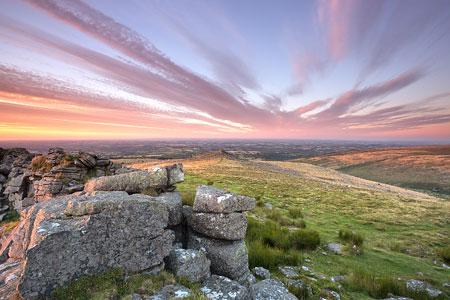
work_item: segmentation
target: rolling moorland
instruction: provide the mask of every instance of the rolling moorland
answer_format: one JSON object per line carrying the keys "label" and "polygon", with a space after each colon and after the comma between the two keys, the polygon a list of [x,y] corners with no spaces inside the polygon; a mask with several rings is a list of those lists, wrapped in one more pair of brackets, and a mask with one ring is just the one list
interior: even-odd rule
{"label": "rolling moorland", "polygon": [[340,172],[367,179],[388,184],[426,192],[448,199],[450,199],[450,172],[449,168],[450,160],[450,146],[419,146],[415,147],[393,148],[387,148],[339,152],[305,158],[300,158],[293,161],[308,163],[336,170]]}
{"label": "rolling moorland", "polygon": [[[181,192],[185,204],[192,204],[196,186],[204,184],[226,189],[254,197],[258,200],[256,209],[248,213],[249,227],[247,233],[247,244],[249,248],[250,267],[263,266],[281,276],[277,270],[277,266],[302,264],[308,268],[301,277],[318,290],[325,287],[340,292],[344,299],[379,299],[391,294],[409,296],[415,299],[427,299],[426,295],[411,295],[404,288],[406,280],[414,278],[428,281],[446,292],[448,297],[449,289],[442,286],[450,280],[450,270],[445,263],[449,264],[450,226],[450,204],[447,199],[408,189],[351,176],[329,168],[294,161],[265,161],[243,160],[222,151],[184,160],[174,160],[184,164],[186,176],[184,183],[178,185],[177,189]],[[449,172],[448,156],[443,155],[448,147],[437,148],[431,147],[421,151],[415,148],[405,149],[410,154],[432,149],[427,156],[434,156],[443,173],[442,178]],[[296,231],[306,235],[312,244],[294,245],[288,241],[295,240]],[[328,243],[342,243],[343,252],[340,256],[327,249]],[[426,164],[416,171],[416,180],[420,175],[425,181],[430,172]],[[130,165],[140,169],[152,168],[162,163],[158,161]],[[330,276],[347,275],[347,279],[341,282],[342,292],[338,284],[330,281]],[[313,232],[318,233],[320,241],[314,240]],[[320,157],[302,161],[321,160]],[[388,157],[387,150],[374,150],[383,152]],[[406,162],[399,166],[406,169]]]}
{"label": "rolling moorland", "polygon": [[[291,288],[292,292],[300,299],[334,299],[325,289],[338,292],[342,299],[382,299],[392,295],[406,296],[415,299],[449,299],[450,257],[450,203],[445,195],[432,190],[427,193],[398,186],[398,182],[377,182],[343,173],[339,168],[362,164],[361,160],[340,161],[340,156],[371,157],[373,166],[377,165],[373,157],[388,159],[390,149],[353,151],[284,161],[245,159],[241,156],[224,151],[210,152],[192,157],[166,160],[154,159],[129,158],[118,160],[134,168],[151,169],[157,166],[182,162],[185,170],[185,181],[176,187],[181,192],[184,204],[192,205],[197,185],[209,185],[257,198],[257,207],[247,214],[248,224],[246,242],[249,252],[250,268],[260,266],[268,268],[273,276],[286,280],[278,266],[304,266],[298,277],[312,286],[315,295],[307,298],[307,290]],[[58,290],[61,299],[105,299],[123,289],[128,293],[138,291],[149,284],[148,278],[134,278],[125,286],[119,285],[120,272],[115,271],[102,276],[92,276],[74,283],[67,288]],[[404,162],[401,167],[414,166],[416,178],[431,179],[429,168],[440,167],[434,182],[448,179],[449,165],[448,147],[396,148],[398,152],[420,155],[429,164],[421,164],[415,159],[406,160],[404,155],[390,158]],[[431,298],[425,293],[412,293],[405,288],[408,279],[416,279],[428,282],[443,292],[439,298]],[[164,273],[150,284],[150,288],[157,289],[161,285],[176,280],[169,274]],[[337,254],[328,248],[328,243],[341,243],[342,254]],[[2,224],[3,230],[9,230],[18,222],[11,218]],[[393,175],[400,176],[394,172],[393,166],[388,164]],[[384,156],[368,153],[382,152]],[[199,294],[194,299],[205,299]],[[431,166],[429,161],[434,161],[435,165]]]}

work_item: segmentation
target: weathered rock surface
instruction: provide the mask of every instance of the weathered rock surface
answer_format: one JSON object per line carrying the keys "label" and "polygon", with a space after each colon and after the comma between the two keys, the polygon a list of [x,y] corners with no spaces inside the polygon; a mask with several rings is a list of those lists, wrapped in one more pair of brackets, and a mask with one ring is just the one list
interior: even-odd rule
{"label": "weathered rock surface", "polygon": [[269,279],[270,277],[270,271],[262,267],[255,267],[252,269],[252,273],[256,278],[261,279]]}
{"label": "weathered rock surface", "polygon": [[183,206],[182,201],[181,194],[177,192],[173,192],[169,193],[163,193],[157,196],[156,201],[160,202],[165,204],[167,209],[169,213],[169,221],[168,225],[170,226],[174,226],[180,224],[183,220]]}
{"label": "weathered rock surface", "polygon": [[42,155],[29,154],[25,149],[18,148],[12,149],[0,150],[0,170],[3,172],[0,178],[0,184],[4,187],[3,192],[0,185],[0,202],[3,198],[3,205],[8,204],[19,212],[28,207],[34,204],[54,197],[73,193],[84,189],[84,183],[87,178],[95,176],[106,175],[113,175],[118,170],[122,170],[120,165],[112,162],[105,156],[82,152],[65,153],[63,149],[59,148],[52,148]]}
{"label": "weathered rock surface", "polygon": [[193,212],[216,213],[229,213],[247,211],[253,209],[255,206],[256,202],[255,198],[253,198],[235,194],[234,193],[225,191],[214,187],[208,186],[199,186],[197,190],[193,208]]}
{"label": "weathered rock surface", "polygon": [[192,294],[191,290],[183,286],[179,285],[169,285],[162,288],[161,289],[156,295],[146,298],[146,300],[160,300],[179,299],[186,298]]}
{"label": "weathered rock surface", "polygon": [[154,172],[138,171],[130,173],[111,176],[105,176],[89,180],[85,186],[85,191],[124,191],[128,193],[138,193],[143,191],[148,188],[163,189],[167,184],[167,170],[164,168],[159,168]]}
{"label": "weathered rock surface", "polygon": [[213,274],[222,275],[240,282],[247,279],[249,274],[248,265],[248,251],[244,241],[228,241],[209,238],[191,231],[188,238],[188,249],[205,250],[207,258],[211,261],[211,271]]}
{"label": "weathered rock surface", "polygon": [[204,284],[199,290],[209,299],[214,300],[250,300],[250,296],[248,292],[247,288],[232,280],[224,276],[212,275]]}
{"label": "weathered rock surface", "polygon": [[293,300],[298,299],[294,295],[290,293],[288,289],[285,287],[281,281],[273,279],[266,279],[253,285],[252,298],[254,300]]}
{"label": "weathered rock surface", "polygon": [[167,167],[159,167],[154,169],[150,172],[144,171],[139,171],[111,176],[105,176],[89,180],[85,186],[85,191],[124,191],[128,193],[139,193],[148,190],[153,190],[159,192],[168,190],[173,184],[181,182],[184,178],[184,176],[179,175],[183,173],[182,164],[178,164]]}
{"label": "weathered rock surface", "polygon": [[383,299],[384,300],[413,300],[413,299],[405,297],[391,297]]}
{"label": "weathered rock surface", "polygon": [[169,215],[165,204],[157,201],[152,197],[140,195],[129,195],[124,192],[84,192],[81,196],[69,195],[51,199],[37,204],[23,212],[21,222],[2,244],[0,256],[8,258],[8,262],[16,260],[23,263],[18,290],[25,299],[46,296],[54,289],[85,275],[103,272],[110,268],[120,267],[130,272],[143,271],[162,264],[163,258],[169,254],[174,237],[173,231],[163,229],[168,225]]}
{"label": "weathered rock surface", "polygon": [[178,248],[172,250],[169,255],[165,260],[166,264],[166,268],[173,271],[176,276],[181,277],[185,277],[192,282],[201,282],[210,277],[210,266],[211,264],[209,260],[203,252],[191,249],[186,249]]}
{"label": "weathered rock surface", "polygon": [[300,275],[296,272],[301,269],[299,268],[301,267],[289,266],[281,266],[283,267],[279,267],[279,269],[284,275],[285,276],[289,278],[294,277],[296,277]]}
{"label": "weathered rock surface", "polygon": [[212,213],[197,213],[193,212],[190,217],[189,223],[192,229],[199,233],[200,233],[212,238],[230,240],[241,240],[245,238],[247,223],[246,216],[241,213],[220,214]]}
{"label": "weathered rock surface", "polygon": [[433,287],[428,283],[423,281],[411,279],[406,281],[406,286],[408,290],[416,292],[421,292],[425,291],[430,297],[437,297],[441,295],[442,293],[441,291],[436,289]]}

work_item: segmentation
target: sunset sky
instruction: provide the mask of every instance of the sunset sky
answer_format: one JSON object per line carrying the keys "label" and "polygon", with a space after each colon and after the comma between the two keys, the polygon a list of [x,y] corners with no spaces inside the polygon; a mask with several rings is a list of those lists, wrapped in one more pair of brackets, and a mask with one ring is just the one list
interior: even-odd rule
{"label": "sunset sky", "polygon": [[450,141],[450,0],[430,0],[366,1],[360,0],[292,1],[182,0],[170,1],[130,0],[124,1],[34,0],[26,1],[0,0],[0,140],[179,138],[279,138]]}

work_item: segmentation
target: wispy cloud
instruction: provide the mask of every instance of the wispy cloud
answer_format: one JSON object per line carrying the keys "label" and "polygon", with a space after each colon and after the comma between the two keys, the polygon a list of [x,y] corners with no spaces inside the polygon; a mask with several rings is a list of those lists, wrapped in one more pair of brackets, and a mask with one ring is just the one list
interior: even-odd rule
{"label": "wispy cloud", "polygon": [[[65,63],[89,72],[104,79],[103,84],[111,84],[122,93],[104,93],[92,87],[81,86],[47,74],[33,72],[13,66],[0,64],[0,107],[5,117],[0,126],[21,122],[26,119],[25,114],[34,115],[34,120],[43,119],[48,129],[61,120],[72,120],[86,126],[98,126],[106,128],[120,127],[133,134],[164,128],[172,132],[219,133],[223,136],[245,135],[275,137],[295,137],[300,131],[310,134],[334,136],[342,130],[358,135],[407,128],[415,128],[432,124],[441,124],[449,121],[449,112],[439,106],[443,99],[449,99],[450,94],[443,93],[432,96],[425,100],[404,105],[390,105],[385,99],[423,79],[428,74],[421,68],[417,68],[391,79],[362,88],[357,86],[336,97],[314,101],[290,110],[283,110],[284,98],[263,90],[244,60],[225,49],[216,48],[206,43],[177,20],[168,19],[174,30],[196,49],[197,54],[207,59],[211,64],[219,81],[198,74],[174,62],[155,46],[149,39],[81,1],[36,0],[25,2],[119,52],[121,57],[113,57],[17,21],[0,17],[0,27],[16,35],[24,37],[19,43],[33,45],[36,52],[59,59],[63,56]],[[337,61],[341,60],[358,46],[359,41],[364,40],[374,21],[381,13],[384,3],[353,1],[321,1],[318,6],[320,23],[326,30],[326,44],[330,59]],[[306,48],[290,57],[293,72],[298,80],[293,93],[298,93],[313,72],[321,72],[327,68],[327,56]],[[249,100],[244,88],[256,90],[259,98]],[[100,114],[101,109],[109,114]]]}

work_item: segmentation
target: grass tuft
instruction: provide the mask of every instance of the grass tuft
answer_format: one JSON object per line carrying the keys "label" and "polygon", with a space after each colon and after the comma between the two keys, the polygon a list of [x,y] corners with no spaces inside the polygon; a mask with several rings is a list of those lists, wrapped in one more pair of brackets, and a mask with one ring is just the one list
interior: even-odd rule
{"label": "grass tuft", "polygon": [[302,210],[300,207],[290,207],[288,210],[290,216],[293,218],[298,219],[296,218],[301,218],[303,217]]}
{"label": "grass tuft", "polygon": [[437,255],[443,259],[446,263],[450,263],[450,246],[446,246],[446,247],[441,248],[437,251]]}
{"label": "grass tuft", "polygon": [[343,229],[339,230],[339,238],[343,241],[352,243],[352,245],[360,246],[363,244],[364,240],[363,236],[360,234],[356,232],[348,230],[349,229]]}

